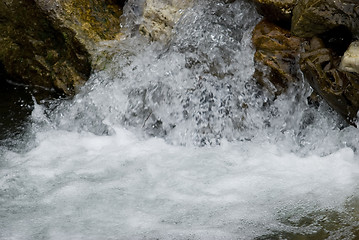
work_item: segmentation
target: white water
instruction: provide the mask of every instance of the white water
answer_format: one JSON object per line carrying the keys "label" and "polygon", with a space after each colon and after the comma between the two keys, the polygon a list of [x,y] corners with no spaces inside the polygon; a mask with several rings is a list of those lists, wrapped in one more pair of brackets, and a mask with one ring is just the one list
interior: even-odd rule
{"label": "white water", "polygon": [[[53,103],[49,108],[36,104],[32,117],[33,126],[29,131],[29,143],[25,150],[12,151],[3,149],[0,156],[0,239],[281,239],[291,239],[302,236],[318,239],[354,239],[359,230],[358,183],[359,177],[358,130],[352,127],[342,128],[343,123],[323,102],[319,108],[308,105],[306,99],[311,89],[304,83],[299,84],[284,95],[275,100],[256,86],[252,76],[254,69],[250,32],[259,18],[251,5],[239,1],[227,5],[204,0],[186,13],[176,28],[176,34],[170,44],[150,43],[136,34],[121,43],[103,43],[113,50],[120,50],[106,70],[95,74],[74,100]],[[126,8],[127,16],[131,19],[130,9],[137,1],[130,1]]]}

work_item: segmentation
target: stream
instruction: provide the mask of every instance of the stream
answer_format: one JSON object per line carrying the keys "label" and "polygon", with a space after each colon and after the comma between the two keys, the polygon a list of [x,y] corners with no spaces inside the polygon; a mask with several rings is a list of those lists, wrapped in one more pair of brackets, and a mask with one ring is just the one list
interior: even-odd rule
{"label": "stream", "polygon": [[113,57],[104,70],[93,73],[87,83],[74,98],[37,103],[28,95],[18,99],[3,98],[19,107],[8,113],[8,108],[2,106],[0,158],[0,239],[194,239],[357,239],[359,235],[359,176],[358,129],[348,125],[323,102],[315,106],[307,102],[312,90],[305,81],[289,87],[287,92],[275,98],[259,86],[253,77],[255,68],[253,58],[254,50],[251,44],[251,32],[260,19],[253,6],[245,1],[224,4],[217,1],[200,0],[182,16],[169,43],[152,42],[134,31],[140,22],[141,0],[129,0],[124,10],[126,34],[125,40],[103,42],[99,51],[110,51]]}

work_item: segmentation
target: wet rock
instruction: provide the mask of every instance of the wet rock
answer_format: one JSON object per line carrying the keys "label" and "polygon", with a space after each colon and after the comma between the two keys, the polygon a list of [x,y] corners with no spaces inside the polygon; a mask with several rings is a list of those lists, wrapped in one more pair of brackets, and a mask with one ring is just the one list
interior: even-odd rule
{"label": "wet rock", "polygon": [[[262,85],[275,95],[282,93],[287,88],[288,84],[298,81],[298,73],[299,67],[298,63],[300,47],[302,39],[291,35],[290,32],[266,21],[261,21],[255,28],[253,32],[252,41],[256,51],[254,57],[257,64],[255,76],[258,81]],[[267,67],[263,69],[263,65]]]}
{"label": "wet rock", "polygon": [[344,54],[341,61],[340,66],[340,70],[344,71],[351,72],[359,73],[359,41],[356,41],[351,44],[348,49]]}
{"label": "wet rock", "polygon": [[139,28],[140,32],[144,35],[148,37],[153,41],[158,40],[165,42],[169,40],[174,26],[178,21],[183,14],[185,9],[189,7],[193,4],[193,0],[174,0],[170,1],[162,0],[146,0],[145,3],[143,13],[143,21]]}
{"label": "wet rock", "polygon": [[298,3],[293,10],[292,26],[291,27],[292,33],[301,37],[312,37],[339,26],[345,26],[357,37],[359,33],[359,1],[355,0],[303,0],[298,2]]}
{"label": "wet rock", "polygon": [[268,20],[276,23],[288,25],[290,26],[290,22],[292,17],[292,12],[294,8],[298,1],[299,0],[253,0],[256,6],[258,12],[262,15]]}
{"label": "wet rock", "polygon": [[92,55],[97,43],[102,40],[114,39],[120,30],[119,17],[121,13],[117,4],[118,1],[108,0],[81,1],[77,0],[31,0],[27,1],[15,0],[5,0],[0,2],[0,61],[4,66],[6,72],[19,82],[24,84],[38,87],[34,93],[35,97],[39,99],[46,98],[49,92],[65,93],[67,95],[73,95],[77,90],[89,77],[92,66]]}
{"label": "wet rock", "polygon": [[346,72],[338,69],[340,57],[334,55],[332,51],[324,46],[323,40],[315,37],[305,46],[305,52],[301,54],[300,65],[305,77],[315,91],[335,110],[339,113],[349,122],[353,124],[357,117],[357,112],[359,109],[359,74],[355,73]]}
{"label": "wet rock", "polygon": [[120,17],[122,13],[118,4],[122,5],[124,1],[108,0],[94,0],[90,1],[80,0],[54,0],[50,1],[46,0],[34,0],[38,5],[52,21],[56,28],[66,28],[72,31],[83,45],[91,51],[94,43],[103,40],[110,40],[115,38],[120,32]]}

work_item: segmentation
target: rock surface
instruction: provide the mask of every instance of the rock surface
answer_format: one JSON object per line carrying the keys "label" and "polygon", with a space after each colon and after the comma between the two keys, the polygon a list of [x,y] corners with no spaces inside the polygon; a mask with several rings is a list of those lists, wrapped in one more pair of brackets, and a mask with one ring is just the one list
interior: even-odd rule
{"label": "rock surface", "polygon": [[333,55],[332,51],[324,46],[324,44],[321,39],[314,36],[305,48],[305,52],[301,54],[300,65],[305,77],[315,91],[335,110],[339,113],[349,122],[353,124],[357,117],[357,112],[359,109],[359,74],[346,72],[338,70],[340,59],[338,56]]}
{"label": "rock surface", "polygon": [[[354,72],[359,73],[359,41],[356,41],[351,44],[348,49],[344,54],[342,58],[340,66],[340,70],[350,72]],[[358,81],[359,83],[359,78]]]}
{"label": "rock surface", "polygon": [[178,21],[184,12],[184,10],[191,6],[193,4],[193,0],[172,0],[168,1],[164,0],[146,0],[145,3],[143,13],[143,21],[139,28],[140,32],[144,35],[150,37],[148,38],[154,41],[159,40],[165,42],[169,40],[171,35],[172,30],[174,26]]}
{"label": "rock surface", "polygon": [[54,25],[59,28],[64,27],[69,29],[74,32],[77,38],[90,50],[94,43],[101,40],[107,40],[114,39],[116,35],[120,33],[120,21],[121,11],[118,5],[115,5],[121,1],[109,0],[93,0],[89,1],[81,0],[35,0],[38,6],[45,12],[49,19],[51,19]]}
{"label": "rock surface", "polygon": [[[257,65],[255,77],[262,85],[275,95],[281,94],[286,89],[287,85],[299,79],[298,68],[302,70],[305,78],[310,84],[314,90],[318,94],[336,111],[340,114],[350,123],[355,125],[359,108],[359,42],[354,42],[348,47],[353,40],[359,38],[359,1],[355,0],[304,0],[290,3],[289,7],[281,9],[279,4],[285,4],[285,1],[267,0],[253,0],[266,19],[281,25],[291,17],[290,13],[293,8],[291,32],[282,29],[274,24],[263,21],[258,24],[253,32],[253,44],[256,49],[255,58]],[[305,42],[305,38],[312,39]]]}
{"label": "rock surface", "polygon": [[[6,72],[19,82],[33,86],[40,86],[37,90],[45,89],[67,94],[72,96],[80,86],[87,80],[91,71],[92,52],[97,41],[113,39],[120,30],[119,17],[121,13],[115,1],[95,0],[89,1],[81,0],[30,0],[26,1],[16,0],[5,0],[0,2],[0,61],[4,66]],[[34,96],[39,99],[47,97],[35,91]]]}
{"label": "rock surface", "polygon": [[[285,90],[289,83],[295,83],[298,79],[297,75],[299,68],[298,62],[300,46],[302,41],[302,39],[291,35],[290,32],[264,20],[259,23],[255,28],[253,32],[252,42],[257,51],[254,56],[257,66],[255,76],[258,82],[274,94],[277,95],[281,93]],[[261,66],[264,65],[268,67],[268,72]]]}
{"label": "rock surface", "polygon": [[296,36],[305,37],[312,37],[339,26],[345,26],[352,32],[354,36],[359,36],[359,1],[355,0],[300,0],[293,10],[293,14],[291,30]]}
{"label": "rock surface", "polygon": [[292,17],[292,12],[294,8],[298,1],[299,0],[253,0],[256,6],[258,12],[262,15],[268,20],[277,23],[290,22],[290,21]]}

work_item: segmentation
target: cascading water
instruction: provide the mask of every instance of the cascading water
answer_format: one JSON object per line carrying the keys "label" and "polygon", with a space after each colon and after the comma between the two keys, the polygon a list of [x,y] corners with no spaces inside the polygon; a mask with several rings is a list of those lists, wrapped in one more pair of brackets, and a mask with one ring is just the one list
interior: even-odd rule
{"label": "cascading water", "polygon": [[88,82],[74,99],[53,102],[47,105],[35,105],[30,121],[32,125],[27,131],[28,145],[19,144],[18,150],[2,149],[0,167],[0,239],[292,239],[301,237],[341,239],[353,239],[359,235],[359,207],[358,203],[359,157],[357,152],[358,130],[343,123],[324,103],[317,107],[306,104],[310,89],[304,82],[275,99],[257,86],[252,76],[254,71],[253,50],[251,46],[251,30],[260,19],[252,6],[244,0],[226,4],[215,1],[198,1],[195,6],[187,11],[178,24],[172,40],[168,44],[151,43],[130,29],[140,21],[135,15],[141,13],[141,1],[129,0],[125,8],[127,18],[128,38],[120,42],[103,42],[103,48],[115,54],[105,70],[93,74]]}

